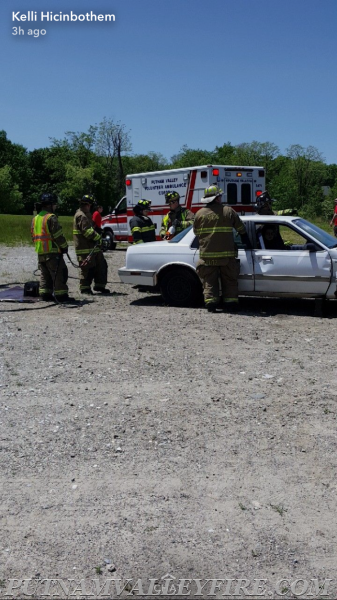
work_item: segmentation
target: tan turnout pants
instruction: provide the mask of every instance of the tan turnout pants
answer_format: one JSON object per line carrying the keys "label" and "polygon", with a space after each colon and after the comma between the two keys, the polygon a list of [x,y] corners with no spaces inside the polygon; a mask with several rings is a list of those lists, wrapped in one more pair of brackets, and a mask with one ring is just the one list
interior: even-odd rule
{"label": "tan turnout pants", "polygon": [[204,299],[206,305],[210,303],[218,304],[220,300],[220,292],[219,281],[221,284],[221,292],[224,303],[238,302],[238,280],[240,269],[240,261],[236,258],[228,258],[226,259],[221,259],[221,265],[217,265],[207,264],[202,260],[199,261],[196,269],[203,286]]}
{"label": "tan turnout pants", "polygon": [[80,279],[80,291],[85,290],[90,290],[92,282],[94,281],[94,287],[98,289],[105,289],[107,282],[107,263],[101,250],[92,254],[88,263],[84,266],[82,266],[82,262],[86,259],[88,255],[79,256],[78,259],[81,270]]}
{"label": "tan turnout pants", "polygon": [[40,271],[40,284],[39,295],[48,294],[53,294],[56,296],[61,296],[69,293],[67,284],[68,274],[68,270],[64,260],[63,255],[59,254],[57,256],[53,256],[49,258],[39,256],[38,263]]}

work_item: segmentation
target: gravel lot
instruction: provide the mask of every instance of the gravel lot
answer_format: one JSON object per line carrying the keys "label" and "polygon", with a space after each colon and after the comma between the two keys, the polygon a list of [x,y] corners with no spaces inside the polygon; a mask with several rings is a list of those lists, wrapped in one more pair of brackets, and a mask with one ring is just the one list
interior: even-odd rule
{"label": "gravel lot", "polygon": [[[241,597],[290,598],[337,597],[336,525],[336,399],[334,306],[326,319],[315,317],[312,301],[243,300],[241,315],[211,314],[202,309],[181,309],[166,307],[158,295],[146,295],[120,283],[116,270],[125,263],[124,249],[107,254],[112,297],[96,296],[80,304],[62,307],[48,303],[27,304],[1,303],[1,543],[0,597],[58,597],[151,597],[149,579],[160,579],[160,598],[172,597],[173,592],[192,597]],[[31,281],[37,262],[32,247],[0,248],[0,284]],[[177,579],[197,580],[234,579],[232,587],[209,582],[199,595],[196,581],[179,591]],[[77,271],[70,266],[70,293],[79,299]],[[132,580],[119,596],[114,581],[106,585],[106,580]],[[47,592],[40,580],[55,579]],[[259,578],[267,581],[257,590],[252,583]],[[245,590],[236,583],[239,579],[248,579]]]}

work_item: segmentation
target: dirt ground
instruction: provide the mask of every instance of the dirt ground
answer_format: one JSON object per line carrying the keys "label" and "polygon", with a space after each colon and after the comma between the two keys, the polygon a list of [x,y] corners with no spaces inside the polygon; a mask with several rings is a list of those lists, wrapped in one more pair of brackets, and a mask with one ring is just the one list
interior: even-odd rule
{"label": "dirt ground", "polygon": [[[208,314],[204,309],[167,308],[158,295],[143,294],[119,282],[117,270],[125,261],[125,249],[107,253],[111,297],[96,296],[65,308],[49,303],[24,304],[0,303],[1,339],[1,540],[0,597],[39,598],[193,597],[337,598],[336,521],[336,420],[337,378],[335,374],[335,309],[325,318],[315,317],[312,301],[244,300],[240,315]],[[37,262],[32,247],[0,248],[0,284],[31,281]],[[79,299],[77,271],[70,266],[70,293]]]}

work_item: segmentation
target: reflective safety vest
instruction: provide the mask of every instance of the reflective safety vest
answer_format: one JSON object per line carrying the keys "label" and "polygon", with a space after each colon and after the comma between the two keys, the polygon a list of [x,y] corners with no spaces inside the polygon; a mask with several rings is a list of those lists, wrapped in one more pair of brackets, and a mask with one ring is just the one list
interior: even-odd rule
{"label": "reflective safety vest", "polygon": [[166,234],[169,228],[170,221],[177,219],[182,223],[176,227],[175,235],[179,233],[188,227],[193,224],[194,216],[188,209],[182,209],[173,215],[171,211],[165,215],[162,221],[162,227],[160,233],[161,236]]}
{"label": "reflective safety vest", "polygon": [[62,252],[54,241],[54,239],[61,235],[63,235],[61,227],[60,227],[59,231],[52,235],[51,235],[48,224],[48,221],[50,217],[54,216],[53,213],[49,213],[46,211],[42,211],[33,218],[31,226],[31,233],[33,241],[35,245],[35,250],[39,255],[56,254]]}

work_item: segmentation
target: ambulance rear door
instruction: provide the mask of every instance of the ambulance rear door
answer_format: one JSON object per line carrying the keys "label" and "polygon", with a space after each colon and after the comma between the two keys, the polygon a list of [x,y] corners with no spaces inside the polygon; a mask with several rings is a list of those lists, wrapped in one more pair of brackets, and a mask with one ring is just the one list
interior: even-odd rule
{"label": "ambulance rear door", "polygon": [[223,187],[225,203],[233,207],[234,209],[243,214],[248,212],[255,212],[256,194],[257,191],[263,192],[264,186],[264,170],[252,167],[246,167],[242,168],[234,167],[232,168],[224,168]]}

